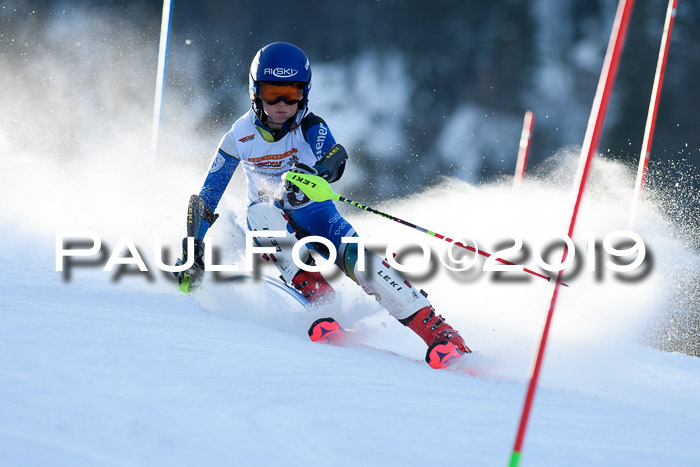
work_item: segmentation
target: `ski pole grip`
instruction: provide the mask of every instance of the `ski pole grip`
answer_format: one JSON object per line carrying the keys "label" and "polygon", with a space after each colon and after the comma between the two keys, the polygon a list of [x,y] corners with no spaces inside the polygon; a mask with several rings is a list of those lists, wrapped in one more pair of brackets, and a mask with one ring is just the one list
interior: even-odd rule
{"label": "ski pole grip", "polygon": [[298,187],[307,197],[314,201],[319,202],[330,200],[339,200],[340,196],[332,190],[329,183],[321,177],[316,175],[301,173],[290,172],[283,173],[282,178]]}

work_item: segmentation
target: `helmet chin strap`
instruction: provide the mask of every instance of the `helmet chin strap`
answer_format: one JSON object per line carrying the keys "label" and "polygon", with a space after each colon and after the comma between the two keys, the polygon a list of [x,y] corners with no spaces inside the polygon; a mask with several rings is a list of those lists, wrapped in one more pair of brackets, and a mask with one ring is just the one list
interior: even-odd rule
{"label": "helmet chin strap", "polygon": [[256,116],[261,123],[265,124],[267,120],[267,115],[264,113],[261,100],[259,97],[255,97],[251,102],[251,106]]}

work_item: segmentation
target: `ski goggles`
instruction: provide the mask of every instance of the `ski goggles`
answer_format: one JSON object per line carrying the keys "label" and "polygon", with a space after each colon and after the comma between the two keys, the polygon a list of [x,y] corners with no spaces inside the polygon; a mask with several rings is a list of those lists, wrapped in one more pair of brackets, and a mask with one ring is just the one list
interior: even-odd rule
{"label": "ski goggles", "polygon": [[299,102],[303,99],[304,89],[304,83],[295,83],[284,85],[272,84],[274,83],[260,82],[258,90],[258,95],[266,104],[273,105],[283,100],[288,105],[293,105]]}

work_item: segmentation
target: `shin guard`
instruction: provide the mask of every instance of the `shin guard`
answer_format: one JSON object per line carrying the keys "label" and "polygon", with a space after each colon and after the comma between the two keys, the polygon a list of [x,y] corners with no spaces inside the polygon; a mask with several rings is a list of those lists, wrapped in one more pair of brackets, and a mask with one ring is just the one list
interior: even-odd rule
{"label": "shin guard", "polygon": [[361,265],[357,261],[353,269],[353,275],[360,286],[370,295],[374,295],[377,299],[396,319],[401,320],[413,315],[417,311],[430,305],[426,297],[409,283],[400,271],[390,267],[389,263],[369,251],[365,253],[365,260],[364,271],[359,271]]}

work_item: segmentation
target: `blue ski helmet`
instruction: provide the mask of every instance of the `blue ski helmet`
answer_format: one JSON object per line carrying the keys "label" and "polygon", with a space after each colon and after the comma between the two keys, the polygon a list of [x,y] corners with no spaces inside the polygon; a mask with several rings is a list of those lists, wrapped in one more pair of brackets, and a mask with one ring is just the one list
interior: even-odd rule
{"label": "blue ski helmet", "polygon": [[299,112],[307,107],[309,91],[311,87],[311,69],[307,55],[298,47],[292,44],[284,42],[276,42],[265,46],[258,51],[251,64],[249,79],[249,90],[254,110],[259,111],[262,107],[258,96],[259,82],[294,83],[305,83],[304,96],[299,105]]}

